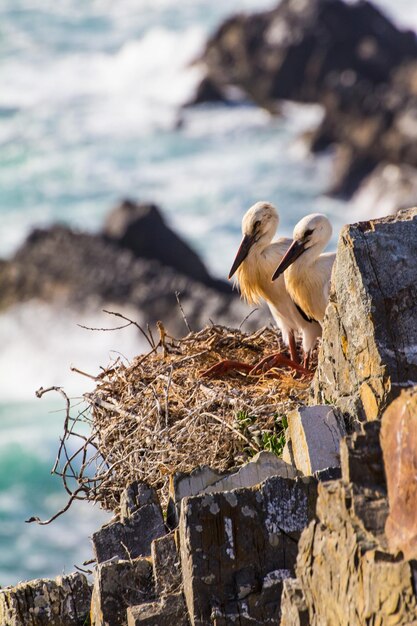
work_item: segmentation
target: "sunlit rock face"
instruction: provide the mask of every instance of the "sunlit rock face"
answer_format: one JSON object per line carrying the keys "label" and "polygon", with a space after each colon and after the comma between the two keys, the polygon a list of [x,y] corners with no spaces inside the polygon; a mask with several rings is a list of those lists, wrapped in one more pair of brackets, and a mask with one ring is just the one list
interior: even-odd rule
{"label": "sunlit rock face", "polygon": [[295,569],[297,578],[285,580],[281,605],[282,615],[280,626],[321,626],[326,623],[335,626],[360,626],[371,623],[386,626],[393,624],[403,625],[414,624],[417,619],[417,603],[413,585],[415,573],[415,562],[408,560],[401,553],[390,551],[384,531],[388,513],[388,500],[386,490],[384,465],[380,442],[380,421],[364,423],[363,434],[355,434],[343,440],[341,446],[342,480],[319,483],[316,516],[302,534],[298,546],[298,555]]}
{"label": "sunlit rock face", "polygon": [[390,511],[385,528],[391,552],[402,552],[407,559],[417,559],[417,483],[416,479],[417,457],[417,386],[412,389],[406,390],[387,408],[382,419],[381,444],[383,449],[385,469],[387,480],[389,505]]}
{"label": "sunlit rock face", "polygon": [[417,314],[417,273],[416,252],[417,230],[417,207],[399,212],[396,216],[346,226],[341,232],[335,265],[333,270],[331,294],[324,321],[322,345],[314,385],[315,398],[317,402],[335,404],[351,421],[376,420],[388,403],[398,395],[403,387],[412,386],[417,380],[417,326],[415,322]]}

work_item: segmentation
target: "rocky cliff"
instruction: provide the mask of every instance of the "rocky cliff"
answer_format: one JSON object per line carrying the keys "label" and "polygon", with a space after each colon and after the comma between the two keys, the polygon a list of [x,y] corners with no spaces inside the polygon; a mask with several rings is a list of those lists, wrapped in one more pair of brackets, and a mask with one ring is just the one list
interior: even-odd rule
{"label": "rocky cliff", "polygon": [[417,230],[417,208],[402,211],[394,218],[385,218],[346,226],[341,232],[336,261],[333,271],[331,293],[323,328],[323,341],[314,386],[316,402],[334,404],[352,421],[377,419],[388,403],[398,395],[403,387],[411,385],[417,380],[417,360],[416,356],[417,334],[417,275],[416,252]]}
{"label": "rocky cliff", "polygon": [[[417,209],[411,209],[391,218],[347,226],[340,239],[316,376],[309,406],[296,408],[285,415],[288,425],[285,461],[271,453],[263,451],[241,467],[218,471],[202,466],[190,472],[175,472],[170,481],[170,498],[166,516],[154,490],[141,481],[126,485],[115,519],[92,536],[96,564],[91,605],[91,623],[100,626],[178,625],[205,626],[251,625],[314,626],[412,625],[417,623],[417,543],[416,466],[417,375],[415,358],[417,295],[415,289],[415,235]],[[70,580],[43,581],[0,591],[0,622],[10,626],[85,625],[85,580],[80,574]],[[130,440],[140,416],[141,397],[131,380],[123,397],[102,403],[101,411],[128,417]],[[171,375],[165,378],[161,366],[157,372],[165,386],[165,405],[158,400],[156,418],[164,428],[186,429],[184,418],[172,422],[169,388],[173,382],[173,359],[168,350],[160,356],[171,368]],[[200,380],[196,374],[194,387],[209,394],[210,412],[216,399],[242,395],[245,381],[236,395],[232,384],[216,396],[216,383]],[[153,451],[158,471],[167,471],[166,443]],[[148,434],[131,451],[146,458]],[[60,601],[63,584],[74,584],[66,603]],[[258,397],[265,402],[266,382],[257,381]],[[256,418],[247,414],[238,418],[253,426]],[[155,382],[142,377],[137,383],[141,389]],[[238,439],[247,430],[238,432],[237,422],[230,423]],[[112,394],[110,378],[99,383]],[[204,425],[209,440],[210,422]]]}

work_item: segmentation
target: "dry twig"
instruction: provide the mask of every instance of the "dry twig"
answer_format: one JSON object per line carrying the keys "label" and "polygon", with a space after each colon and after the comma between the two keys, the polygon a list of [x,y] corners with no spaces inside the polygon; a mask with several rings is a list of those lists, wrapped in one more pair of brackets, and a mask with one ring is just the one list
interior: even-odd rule
{"label": "dry twig", "polygon": [[[281,347],[278,333],[267,327],[248,335],[239,330],[213,325],[176,341],[160,329],[159,344],[148,338],[151,350],[127,365],[119,361],[106,368],[98,377],[95,392],[83,395],[89,407],[73,419],[70,415],[69,400],[60,388],[39,389],[38,397],[53,389],[63,394],[67,405],[64,432],[53,471],[61,476],[70,498],[66,510],[74,499],[85,499],[99,503],[105,509],[118,511],[121,492],[135,480],[144,481],[158,489],[162,502],[167,500],[169,475],[177,471],[187,472],[204,463],[219,470],[225,470],[241,463],[259,450],[259,445],[239,422],[238,415],[249,415],[252,423],[265,432],[274,432],[278,416],[287,414],[290,409],[306,400],[309,381],[292,378],[292,372],[280,370],[278,379],[264,376],[249,376],[234,372],[219,380],[200,379],[198,372],[225,358],[240,360],[253,364]],[[81,420],[90,423],[91,436],[80,434],[77,428]],[[74,453],[74,440],[80,441]]]}

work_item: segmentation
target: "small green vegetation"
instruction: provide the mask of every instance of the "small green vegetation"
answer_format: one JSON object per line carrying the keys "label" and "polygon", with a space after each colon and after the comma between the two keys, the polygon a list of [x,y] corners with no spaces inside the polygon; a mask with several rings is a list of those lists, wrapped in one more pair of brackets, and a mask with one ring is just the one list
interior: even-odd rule
{"label": "small green vegetation", "polygon": [[236,416],[236,420],[241,427],[247,427],[253,424],[256,420],[256,416],[250,415],[247,411],[243,410],[237,412]]}
{"label": "small green vegetation", "polygon": [[288,422],[286,416],[278,413],[274,415],[274,429],[265,430],[259,427],[256,416],[252,415],[246,410],[237,411],[236,418],[236,424],[239,430],[256,446],[257,450],[250,446],[244,447],[244,451],[250,459],[259,451],[263,450],[274,453],[279,457],[282,456],[286,441],[285,438],[285,431],[288,426]]}
{"label": "small green vegetation", "polygon": [[266,432],[262,432],[262,449],[273,453],[277,455],[275,456],[281,457],[284,449],[285,443],[285,434],[283,430],[279,435],[274,433]]}

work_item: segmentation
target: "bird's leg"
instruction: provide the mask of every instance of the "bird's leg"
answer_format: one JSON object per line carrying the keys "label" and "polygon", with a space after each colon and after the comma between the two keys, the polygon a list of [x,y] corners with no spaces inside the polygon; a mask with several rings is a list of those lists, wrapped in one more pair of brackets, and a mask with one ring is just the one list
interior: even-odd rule
{"label": "bird's leg", "polygon": [[300,363],[297,351],[296,343],[294,333],[293,331],[290,331],[289,336],[289,346],[291,359],[296,363]]}
{"label": "bird's leg", "polygon": [[274,353],[265,357],[253,366],[249,364],[240,361],[227,359],[223,360],[200,373],[200,377],[221,377],[231,371],[239,371],[251,375],[259,376],[272,369],[278,367],[287,367],[292,369],[301,375],[310,375],[311,373],[308,367],[308,353],[305,353],[303,366],[300,361],[297,351],[294,333],[291,331],[289,335],[289,340],[290,358],[281,353]]}
{"label": "bird's leg", "polygon": [[286,367],[294,369],[298,373],[302,375],[308,375],[312,373],[300,364],[280,353],[275,353],[265,357],[254,366],[240,361],[227,359],[221,361],[215,364],[208,369],[200,372],[200,377],[221,377],[231,371],[238,371],[243,372],[249,375],[259,376],[276,367]]}
{"label": "bird's leg", "polygon": [[235,360],[225,359],[215,364],[206,370],[200,372],[200,377],[213,377],[211,376],[221,377],[231,371],[239,371],[243,372],[248,373],[252,370],[253,366],[249,364],[239,361]]}
{"label": "bird's leg", "polygon": [[281,353],[276,353],[266,356],[252,368],[249,373],[251,375],[259,375],[264,373],[273,368],[278,367],[288,367],[293,369],[297,372],[301,374],[306,375],[310,374],[309,370],[305,368],[300,364],[292,359],[287,357]]}
{"label": "bird's leg", "polygon": [[303,368],[304,367],[307,371],[309,368],[309,363],[310,351],[306,351],[308,352],[304,352]]}

